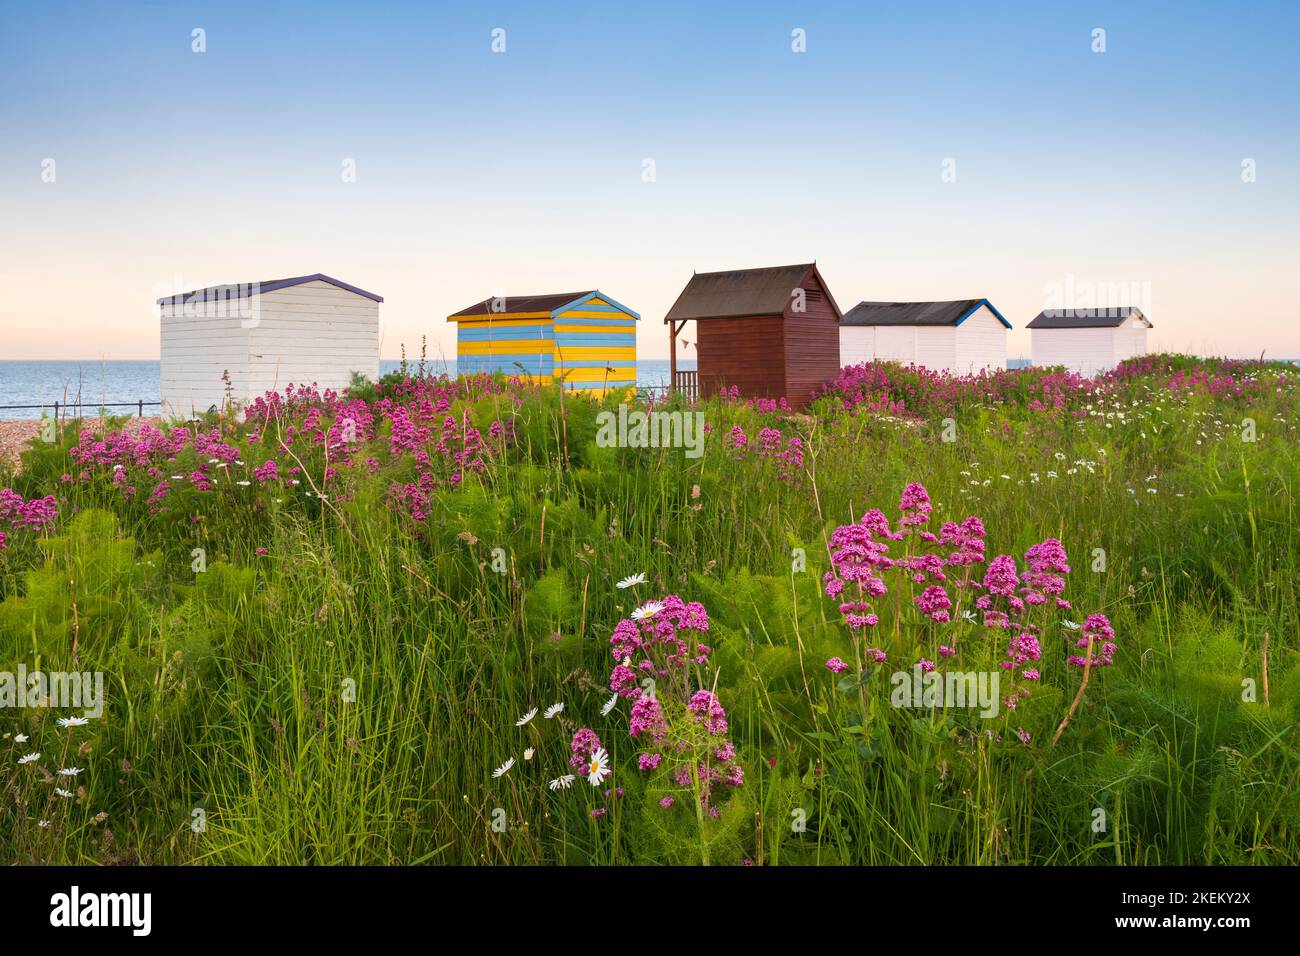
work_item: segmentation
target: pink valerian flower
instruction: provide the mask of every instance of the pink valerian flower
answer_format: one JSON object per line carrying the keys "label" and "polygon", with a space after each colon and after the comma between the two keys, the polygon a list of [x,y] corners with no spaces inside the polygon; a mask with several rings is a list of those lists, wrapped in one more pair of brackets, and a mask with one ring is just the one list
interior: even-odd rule
{"label": "pink valerian flower", "polygon": [[725,440],[728,447],[742,452],[748,446],[748,437],[741,426],[738,424],[733,427]]}
{"label": "pink valerian flower", "polygon": [[1027,604],[1038,606],[1046,604],[1048,597],[1058,598],[1064,592],[1065,576],[1070,570],[1065,549],[1059,540],[1050,538],[1029,548],[1025,555],[1027,570],[1022,576],[1024,586],[1021,590]]}
{"label": "pink valerian flower", "polygon": [[904,512],[899,524],[904,527],[912,527],[928,522],[932,509],[931,502],[925,487],[918,483],[910,483],[905,487],[900,500],[900,511]]}
{"label": "pink valerian flower", "polygon": [[915,666],[919,668],[922,672],[927,673],[935,670],[935,665],[932,661],[923,658],[919,660]]}
{"label": "pink valerian flower", "polygon": [[576,731],[571,740],[571,757],[568,765],[574,768],[585,767],[593,754],[602,747],[601,741],[594,731],[585,727]]}
{"label": "pink valerian flower", "polygon": [[864,653],[868,657],[875,662],[879,664],[886,663],[888,658],[886,652],[877,648],[867,648]]}
{"label": "pink valerian flower", "polygon": [[688,705],[688,710],[695,715],[696,722],[705,726],[706,730],[713,735],[721,735],[727,733],[728,727],[725,712],[717,698],[711,691],[699,690],[692,696]]}
{"label": "pink valerian flower", "polygon": [[22,529],[41,530],[52,525],[57,515],[57,501],[52,495],[24,500],[21,495],[9,488],[0,489],[0,523],[8,524],[12,529]]}
{"label": "pink valerian flower", "polygon": [[921,612],[927,615],[934,621],[944,623],[950,619],[949,610],[953,605],[946,591],[939,584],[928,587],[919,595],[913,597],[913,602]]}
{"label": "pink valerian flower", "polygon": [[1014,558],[1008,555],[997,555],[989,564],[984,577],[983,586],[991,594],[1003,596],[1012,596],[1019,583],[1019,576]]}
{"label": "pink valerian flower", "polygon": [[[1083,625],[1080,637],[1075,646],[1086,649],[1091,639],[1093,645],[1092,660],[1093,666],[1110,666],[1113,662],[1113,657],[1116,647],[1114,640],[1115,633],[1109,620],[1104,614],[1097,613],[1087,616]],[[1084,667],[1086,663],[1085,657],[1076,655],[1068,658],[1067,663],[1074,666]]]}
{"label": "pink valerian flower", "polygon": [[662,760],[662,754],[658,753],[643,753],[638,756],[638,768],[643,772],[648,772],[658,768]]}
{"label": "pink valerian flower", "polygon": [[272,459],[266,461],[264,464],[253,469],[253,477],[259,482],[273,481],[278,479],[278,466],[276,460]]}
{"label": "pink valerian flower", "polygon": [[691,665],[705,665],[711,653],[711,648],[699,639],[709,628],[708,614],[699,602],[684,602],[676,595],[668,595],[658,602],[659,610],[638,620],[625,619],[618,622],[610,639],[611,652],[620,663],[616,668],[618,687],[612,674],[610,687],[625,698],[635,699],[641,695],[641,689],[620,667],[630,666],[632,670],[673,685],[675,690],[684,694],[687,668]]}
{"label": "pink valerian flower", "polygon": [[834,673],[839,673],[847,669],[848,665],[839,657],[832,657],[826,661],[825,666]]}
{"label": "pink valerian flower", "polygon": [[629,719],[629,733],[633,738],[645,733],[650,733],[656,741],[662,739],[668,728],[659,701],[651,694],[640,695],[633,705]]}

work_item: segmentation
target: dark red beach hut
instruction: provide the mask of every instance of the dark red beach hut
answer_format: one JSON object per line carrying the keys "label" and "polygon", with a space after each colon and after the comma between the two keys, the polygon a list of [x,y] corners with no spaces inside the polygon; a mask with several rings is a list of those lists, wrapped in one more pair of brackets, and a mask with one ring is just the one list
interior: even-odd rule
{"label": "dark red beach hut", "polygon": [[[674,390],[708,397],[734,385],[744,397],[786,398],[795,409],[807,405],[815,388],[834,378],[840,370],[839,324],[842,314],[814,263],[775,267],[694,274],[664,320],[670,330],[670,360]],[[677,371],[677,337],[687,322],[696,322],[698,372]]]}

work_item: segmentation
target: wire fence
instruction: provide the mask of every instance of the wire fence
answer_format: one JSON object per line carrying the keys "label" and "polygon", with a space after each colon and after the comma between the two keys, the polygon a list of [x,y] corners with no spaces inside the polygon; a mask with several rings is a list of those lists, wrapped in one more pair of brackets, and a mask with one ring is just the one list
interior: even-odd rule
{"label": "wire fence", "polygon": [[144,417],[145,407],[162,406],[162,401],[147,402],[140,399],[134,402],[108,403],[88,403],[78,402],[22,405],[0,405],[0,411],[11,410],[40,410],[53,409],[54,418],[84,417],[83,410],[89,408],[96,414],[102,414],[107,408],[135,408],[138,417]]}

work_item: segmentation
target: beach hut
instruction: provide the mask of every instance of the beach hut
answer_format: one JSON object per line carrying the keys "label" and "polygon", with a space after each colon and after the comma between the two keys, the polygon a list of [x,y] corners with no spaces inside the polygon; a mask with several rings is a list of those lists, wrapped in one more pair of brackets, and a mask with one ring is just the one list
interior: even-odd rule
{"label": "beach hut", "polygon": [[[383,297],[321,274],[284,279],[214,286],[160,298],[160,367],[163,417],[189,417],[221,406],[228,395],[241,404],[272,390],[283,391],[289,383],[339,390],[348,385],[354,371],[376,380],[379,367],[378,307]],[[229,385],[222,378],[228,373]]]}
{"label": "beach hut", "polygon": [[[722,389],[736,387],[744,397],[786,398],[794,408],[806,406],[816,388],[837,376],[840,366],[839,309],[814,262],[775,267],[694,274],[664,319],[670,330],[670,366],[674,389],[688,394],[715,395]],[[697,371],[680,371],[676,368],[678,337],[687,322],[696,322]]]}
{"label": "beach hut", "polygon": [[608,391],[632,388],[636,381],[636,325],[639,315],[598,290],[583,292],[489,298],[447,317],[457,325],[457,373],[497,372],[528,377],[537,382],[560,381],[569,389],[600,398]]}
{"label": "beach hut", "polygon": [[861,302],[844,315],[840,328],[841,361],[847,365],[879,360],[890,360],[953,374],[970,374],[985,370],[999,370],[1007,368],[1007,332],[1012,326],[987,299],[931,302]]}
{"label": "beach hut", "polygon": [[1063,366],[1067,369],[1088,376],[1112,369],[1126,359],[1147,354],[1147,331],[1153,327],[1150,321],[1136,306],[1110,308],[1053,310],[1041,312],[1028,325],[1031,336],[1031,361],[1034,366]]}

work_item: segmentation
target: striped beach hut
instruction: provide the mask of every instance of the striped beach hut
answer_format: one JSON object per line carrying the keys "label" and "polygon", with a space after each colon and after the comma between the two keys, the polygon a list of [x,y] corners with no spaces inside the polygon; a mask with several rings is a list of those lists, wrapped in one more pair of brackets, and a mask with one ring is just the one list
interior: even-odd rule
{"label": "striped beach hut", "polygon": [[583,292],[489,298],[449,316],[447,321],[457,323],[457,367],[460,374],[497,372],[528,377],[537,382],[562,381],[568,389],[599,397],[610,391],[632,388],[636,380],[636,323],[641,316],[598,290]]}

